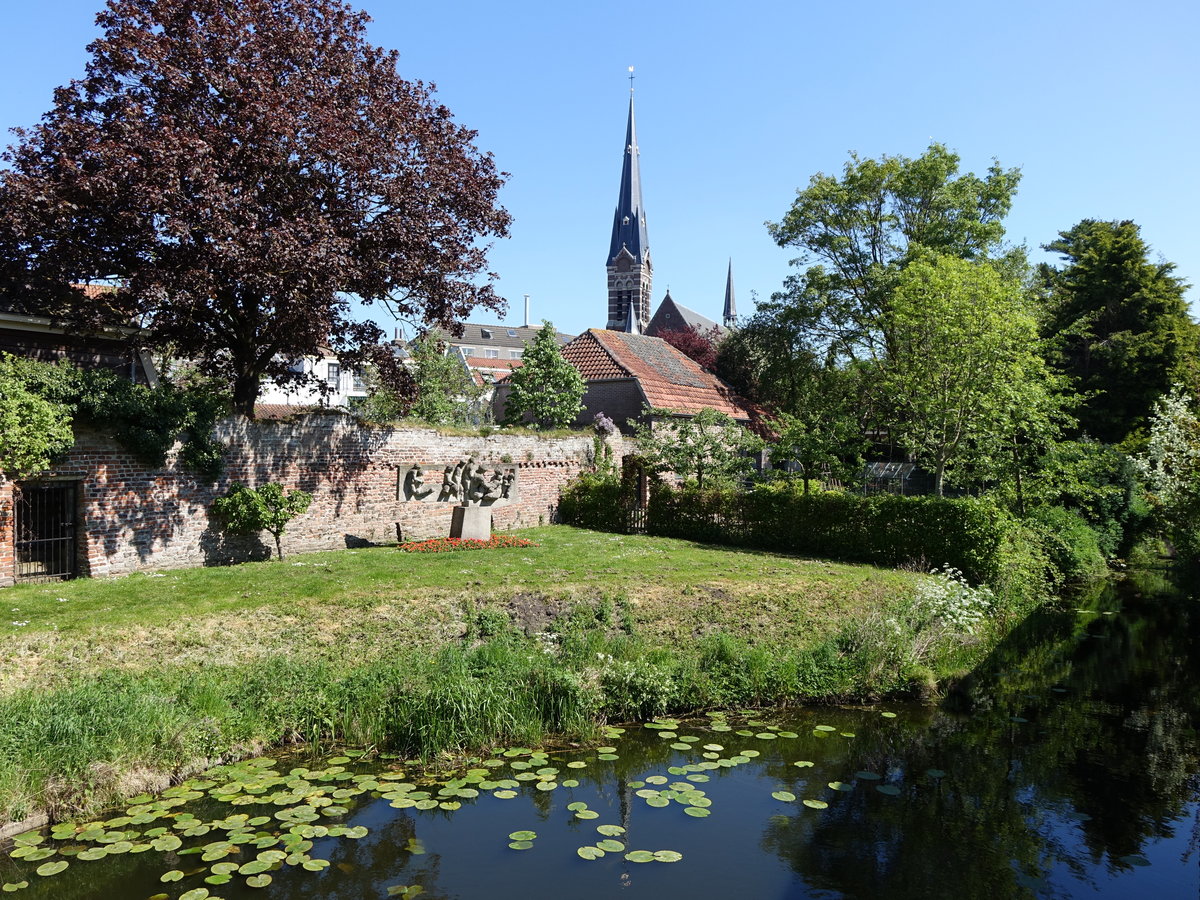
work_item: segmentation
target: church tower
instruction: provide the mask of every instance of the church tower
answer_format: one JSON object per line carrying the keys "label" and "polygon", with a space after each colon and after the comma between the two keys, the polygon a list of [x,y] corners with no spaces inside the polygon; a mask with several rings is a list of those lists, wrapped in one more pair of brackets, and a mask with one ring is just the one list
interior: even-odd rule
{"label": "church tower", "polygon": [[730,257],[727,278],[723,315],[723,323],[726,329],[735,329],[737,316],[735,296],[732,272],[732,262]]}
{"label": "church tower", "polygon": [[606,262],[608,290],[608,329],[642,334],[650,320],[652,268],[649,250],[646,219],[641,192],[638,149],[635,130],[632,76],[624,156],[619,195],[615,211],[610,248]]}

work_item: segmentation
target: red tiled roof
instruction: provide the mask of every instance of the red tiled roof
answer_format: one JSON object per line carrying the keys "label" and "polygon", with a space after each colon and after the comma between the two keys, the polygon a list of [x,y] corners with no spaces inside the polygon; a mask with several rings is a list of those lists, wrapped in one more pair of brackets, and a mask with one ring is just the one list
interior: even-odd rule
{"label": "red tiled roof", "polygon": [[71,285],[80,290],[87,299],[96,299],[102,296],[110,295],[116,293],[118,289],[117,286],[108,284],[85,284],[78,283]]}
{"label": "red tiled roof", "polygon": [[465,361],[468,366],[473,369],[494,369],[498,370],[503,369],[514,369],[520,367],[523,363],[523,359],[508,359],[476,357],[468,357]]}
{"label": "red tiled roof", "polygon": [[674,347],[659,338],[599,329],[590,329],[563,348],[563,355],[578,368],[586,381],[635,377],[650,407],[691,415],[705,408],[711,408],[740,420],[755,420],[760,412],[724,383]]}
{"label": "red tiled roof", "polygon": [[563,348],[563,357],[579,370],[585,381],[628,378],[633,377],[633,373],[619,363],[614,355],[597,337],[599,330],[591,328]]}
{"label": "red tiled roof", "polygon": [[256,419],[269,419],[278,420],[287,419],[293,416],[311,411],[314,408],[310,405],[299,405],[264,403],[255,403],[254,410]]}

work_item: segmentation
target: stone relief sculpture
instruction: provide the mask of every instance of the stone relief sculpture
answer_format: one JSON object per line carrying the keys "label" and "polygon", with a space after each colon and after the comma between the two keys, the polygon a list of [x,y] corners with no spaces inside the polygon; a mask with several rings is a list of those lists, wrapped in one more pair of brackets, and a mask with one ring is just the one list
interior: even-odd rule
{"label": "stone relief sculpture", "polygon": [[424,471],[420,465],[416,464],[407,472],[405,489],[406,493],[406,499],[413,500],[425,500],[434,490],[434,486],[425,484]]}
{"label": "stone relief sculpture", "polygon": [[426,468],[418,463],[408,468],[402,477],[402,492],[400,498],[406,501],[449,503],[460,504],[464,506],[487,506],[506,503],[515,499],[517,480],[516,466],[501,467],[490,471],[473,456],[453,464],[447,464],[442,472],[441,485],[437,487],[426,481]]}

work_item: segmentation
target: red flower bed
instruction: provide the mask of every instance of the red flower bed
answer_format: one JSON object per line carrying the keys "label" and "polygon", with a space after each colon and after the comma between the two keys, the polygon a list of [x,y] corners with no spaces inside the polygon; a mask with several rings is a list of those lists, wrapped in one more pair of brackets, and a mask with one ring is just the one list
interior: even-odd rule
{"label": "red flower bed", "polygon": [[502,548],[536,547],[537,544],[529,540],[503,535],[493,535],[487,542],[475,539],[443,538],[401,543],[397,546],[400,551],[411,553],[443,553],[464,550],[476,550]]}

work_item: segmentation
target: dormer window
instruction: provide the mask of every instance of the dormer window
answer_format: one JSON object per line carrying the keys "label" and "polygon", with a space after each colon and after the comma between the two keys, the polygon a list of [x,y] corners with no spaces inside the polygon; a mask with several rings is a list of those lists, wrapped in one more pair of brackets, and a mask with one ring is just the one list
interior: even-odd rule
{"label": "dormer window", "polygon": [[622,221],[623,225],[627,225],[626,226],[630,224],[630,220],[629,216],[625,216]]}
{"label": "dormer window", "polygon": [[481,337],[484,339],[492,339],[493,335],[491,329],[485,328],[481,328]]}

